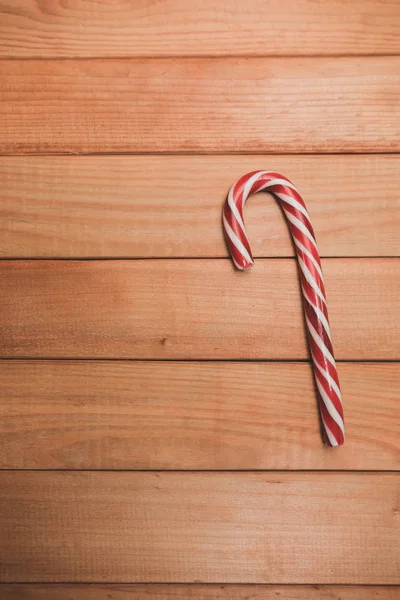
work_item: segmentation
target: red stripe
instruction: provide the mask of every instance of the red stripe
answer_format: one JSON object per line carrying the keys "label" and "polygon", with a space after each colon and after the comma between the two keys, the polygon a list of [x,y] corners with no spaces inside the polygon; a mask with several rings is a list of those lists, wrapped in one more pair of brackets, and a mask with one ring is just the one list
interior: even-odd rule
{"label": "red stripe", "polygon": [[330,385],[324,376],[319,370],[315,370],[315,376],[318,381],[331,401],[337,411],[343,420],[343,413],[342,404],[340,399],[334,390]]}
{"label": "red stripe", "polygon": [[230,239],[226,236],[227,241],[230,252],[232,257],[236,264],[240,266],[242,269],[246,269],[253,265],[251,264],[253,263],[249,263],[247,259],[244,258],[241,252],[237,250],[236,246],[232,243]]}
{"label": "red stripe", "polygon": [[254,176],[258,171],[254,171],[243,176],[239,179],[237,181],[234,185],[233,191],[233,195],[235,203],[239,207],[241,211],[243,204],[243,194],[244,188],[250,178]]}
{"label": "red stripe", "polygon": [[281,174],[272,171],[268,171],[268,174],[263,176],[263,180],[265,183],[272,180],[273,179],[281,179],[288,182],[289,184],[293,185],[293,183],[286,177]]}
{"label": "red stripe", "polygon": [[[259,192],[261,188],[263,188],[266,184],[267,183],[264,178],[260,178],[254,182],[248,197],[253,194]],[[269,191],[267,188],[266,190],[262,190],[265,191]]]}
{"label": "red stripe", "polygon": [[331,341],[326,332],[325,328],[323,324],[320,320],[317,314],[311,305],[310,305],[305,298],[304,305],[304,310],[309,321],[314,328],[328,350],[333,357],[333,349]]}
{"label": "red stripe", "polygon": [[[305,204],[302,198],[298,192],[290,187],[286,186],[283,184],[273,184],[267,189],[274,194],[284,194],[294,199],[307,211]],[[302,218],[306,218],[304,214],[296,208],[292,207],[299,212],[302,216]],[[287,202],[284,199],[278,198],[279,202]],[[290,204],[287,205],[291,206]]]}
{"label": "red stripe", "polygon": [[[321,398],[318,392],[318,397],[320,404],[320,411],[323,418],[330,430],[339,445],[343,444],[344,438],[343,434],[340,428],[332,418],[329,413],[326,407]],[[327,439],[327,443],[331,444]]]}
{"label": "red stripe", "polygon": [[318,370],[317,363],[321,368],[322,370],[327,372],[331,378],[336,384],[339,388],[339,384],[337,376],[337,371],[335,367],[328,360],[323,358],[323,355],[321,355],[321,351],[315,347],[315,342],[312,340],[310,340],[310,343],[312,358],[315,368],[315,373],[319,372],[319,368]]}
{"label": "red stripe", "polygon": [[[313,359],[324,369],[328,371],[329,374],[339,387],[339,383],[336,366],[331,363],[325,356],[322,351],[312,337],[310,332],[308,332],[308,340],[313,355]],[[332,345],[324,330],[320,332],[317,330],[322,328],[317,317],[312,315],[313,309],[308,305],[304,307],[304,309],[310,322],[322,338],[322,342],[331,354],[333,357]]]}
{"label": "red stripe", "polygon": [[289,195],[291,196],[307,210],[305,203],[298,191],[290,188],[288,188],[289,192],[288,196]]}
{"label": "red stripe", "polygon": [[[308,294],[310,300],[314,302],[315,305],[323,311],[327,318],[326,308],[326,304],[318,294],[307,280],[300,266],[299,267],[299,272],[302,283],[305,290]],[[323,289],[317,285],[318,290],[323,294]],[[325,298],[324,294],[322,298]],[[318,280],[317,283],[318,285]]]}
{"label": "red stripe", "polygon": [[[296,247],[296,252],[298,256],[302,259],[308,269],[315,280],[318,287],[322,293],[322,294],[326,301],[324,282],[319,272],[310,257],[307,255],[300,249]],[[317,255],[317,264],[321,265],[320,264]],[[316,254],[314,253],[313,257]]]}
{"label": "red stripe", "polygon": [[[227,203],[224,208],[224,215],[226,220],[233,231],[242,243],[246,249],[250,257],[252,258],[252,254],[251,250],[250,245],[246,236],[243,232],[241,226],[233,214],[231,209]],[[226,233],[227,238],[232,245],[236,248]],[[241,252],[238,249],[237,252]]]}
{"label": "red stripe", "polygon": [[328,332],[327,333],[318,313],[317,312],[317,308],[321,311],[329,325],[328,313],[326,305],[311,287],[305,280],[302,274],[300,274],[303,290],[304,310],[311,323],[313,324],[317,332],[322,332],[323,338],[324,340],[326,336],[329,351],[332,353],[331,343]]}
{"label": "red stripe", "polygon": [[[300,211],[283,200],[280,200],[280,203],[284,209],[302,222],[302,223],[307,229],[313,238],[315,239],[315,234],[312,226],[310,221],[306,218],[304,214],[300,212]],[[290,228],[297,226],[289,221],[288,222]],[[304,233],[300,232],[303,237],[306,237]]]}
{"label": "red stripe", "polygon": [[[272,184],[269,189],[272,193],[277,194],[284,194],[292,198],[302,205],[305,210],[307,210],[304,202],[299,193],[295,190],[290,187],[283,184]],[[279,202],[286,202],[284,199],[278,198]],[[303,216],[305,219],[305,215],[299,211]]]}
{"label": "red stripe", "polygon": [[319,368],[318,370],[317,363],[321,368],[322,370],[328,373],[331,378],[336,384],[339,388],[339,384],[337,376],[337,372],[334,366],[327,360],[323,360],[321,356],[317,356],[318,353],[313,345],[316,344],[312,341],[310,341],[311,352],[314,365],[314,369],[315,373],[320,373]]}
{"label": "red stripe", "polygon": [[[307,250],[311,252],[314,256],[318,256],[316,249],[316,245],[294,224],[287,219],[287,223],[292,236],[295,238],[305,246]],[[315,242],[315,236],[312,234],[313,238]]]}

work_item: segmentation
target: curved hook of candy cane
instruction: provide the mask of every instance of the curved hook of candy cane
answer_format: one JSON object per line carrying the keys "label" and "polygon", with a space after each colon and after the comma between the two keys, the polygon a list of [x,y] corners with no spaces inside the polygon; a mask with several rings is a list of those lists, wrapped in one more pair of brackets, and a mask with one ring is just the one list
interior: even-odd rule
{"label": "curved hook of candy cane", "polygon": [[314,233],[304,201],[295,187],[287,178],[275,172],[255,171],[242,176],[231,188],[225,203],[223,213],[223,224],[229,249],[235,266],[240,270],[249,270],[254,263],[243,220],[243,207],[248,197],[256,192],[265,191],[271,192],[278,200],[286,217],[295,246],[299,267],[305,317],[317,391],[325,443],[330,446],[341,446],[344,441],[343,409],[338,377],[333,351],[327,309],[322,270]]}

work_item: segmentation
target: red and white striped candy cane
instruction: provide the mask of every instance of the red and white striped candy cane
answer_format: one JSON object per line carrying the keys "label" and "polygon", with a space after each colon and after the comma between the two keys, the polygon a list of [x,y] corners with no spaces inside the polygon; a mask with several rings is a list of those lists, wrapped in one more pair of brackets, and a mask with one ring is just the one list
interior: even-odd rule
{"label": "red and white striped candy cane", "polygon": [[313,230],[308,213],[303,200],[293,184],[285,177],[275,172],[257,171],[242,176],[231,188],[223,209],[223,223],[230,252],[235,266],[241,270],[249,270],[253,265],[253,259],[245,228],[243,217],[243,207],[248,197],[256,192],[265,191],[271,192],[278,199],[287,219],[296,249],[303,295],[303,304],[318,396],[321,417],[323,426],[325,443],[330,446],[343,445],[344,437],[343,408],[336,365],[333,353],[321,264]]}

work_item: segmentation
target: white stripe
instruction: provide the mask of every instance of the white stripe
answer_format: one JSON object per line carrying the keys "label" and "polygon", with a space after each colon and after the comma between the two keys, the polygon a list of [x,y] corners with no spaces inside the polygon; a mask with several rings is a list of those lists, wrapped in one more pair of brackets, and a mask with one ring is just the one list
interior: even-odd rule
{"label": "white stripe", "polygon": [[239,224],[246,238],[247,238],[245,227],[243,220],[240,214],[234,199],[233,192],[234,187],[233,185],[229,192],[228,197],[228,204],[236,220]]}
{"label": "white stripe", "polygon": [[330,415],[335,422],[344,434],[344,425],[343,421],[329,397],[326,393],[323,387],[316,377],[315,380],[320,394],[324,401],[324,403]]}
{"label": "white stripe", "polygon": [[298,261],[301,269],[307,282],[308,282],[317,295],[323,302],[326,306],[326,300],[322,292],[314,278],[309,270],[299,255],[298,257]]}
{"label": "white stripe", "polygon": [[323,324],[326,332],[330,340],[331,340],[331,336],[330,327],[328,322],[323,312],[312,302],[303,286],[302,287],[303,295],[314,310],[316,312],[319,319]]}
{"label": "white stripe", "polygon": [[324,370],[319,364],[313,354],[313,360],[314,364],[325,378],[329,384],[335,392],[341,404],[342,404],[342,399],[340,390],[337,385],[335,381],[333,380],[328,371]]}
{"label": "white stripe", "polygon": [[325,421],[323,416],[321,413],[321,416],[325,430],[326,433],[329,440],[331,444],[331,446],[335,446],[334,447],[338,446],[338,443],[335,437],[334,437]]}
{"label": "white stripe", "polygon": [[307,220],[311,223],[311,221],[308,213],[305,207],[298,202],[297,200],[290,196],[286,194],[282,193],[275,193],[276,196],[306,216]]}
{"label": "white stripe", "polygon": [[298,228],[313,244],[318,252],[315,240],[312,235],[302,222],[296,217],[282,207],[286,216],[288,220]]}
{"label": "white stripe", "polygon": [[[225,215],[223,215],[223,221],[226,232],[231,241],[240,253],[241,253],[248,263],[253,264],[253,261],[247,251],[247,250],[240,240],[234,232],[227,221]],[[240,269],[243,269],[243,266],[238,265],[235,261],[236,266]]]}
{"label": "white stripe", "polygon": [[[285,186],[299,193],[295,186],[287,180],[277,178],[275,179],[271,179],[265,184],[260,188],[260,191],[264,190],[269,187],[271,187],[275,185],[280,185]],[[268,172],[262,172],[262,175],[267,175],[270,173]]]}
{"label": "white stripe", "polygon": [[231,257],[233,261],[233,262],[238,270],[243,271],[244,271],[244,267],[237,262],[233,256],[231,256]]}
{"label": "white stripe", "polygon": [[242,203],[242,207],[243,207],[249,195],[251,188],[257,180],[268,173],[267,171],[260,171],[255,173],[252,177],[250,177],[244,186],[243,191]]}
{"label": "white stripe", "polygon": [[307,325],[311,335],[313,339],[321,351],[331,364],[336,368],[336,364],[334,359],[332,355],[326,347],[319,335],[313,326],[310,322],[307,316],[305,316]]}
{"label": "white stripe", "polygon": [[322,270],[320,266],[310,251],[299,241],[293,235],[293,239],[295,244],[302,252],[308,256],[313,263],[321,278],[322,279],[323,279],[323,275]]}

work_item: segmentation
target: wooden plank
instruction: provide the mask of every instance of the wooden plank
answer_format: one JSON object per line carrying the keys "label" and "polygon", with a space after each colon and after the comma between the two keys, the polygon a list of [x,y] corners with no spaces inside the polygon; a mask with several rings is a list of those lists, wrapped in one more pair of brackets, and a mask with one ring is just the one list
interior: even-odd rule
{"label": "wooden plank", "polygon": [[[400,157],[395,155],[306,156],[217,156],[212,158],[205,156],[0,157],[0,257],[223,257],[228,255],[221,228],[221,209],[228,190],[236,178],[249,171],[265,168],[284,173],[294,181],[305,198],[318,239],[321,256],[398,256],[400,252]],[[254,256],[294,256],[293,248],[287,228],[278,206],[271,196],[260,194],[253,197],[246,207],[247,223]]]}
{"label": "wooden plank", "polygon": [[340,58],[266,58],[89,60],[71,61],[22,60],[0,61],[1,92],[0,97],[0,154],[36,153],[173,152],[256,152],[260,153],[349,152],[392,152],[400,150],[400,106],[398,92],[400,85],[400,57],[367,57],[362,59],[344,57]]}
{"label": "wooden plank", "polygon": [[294,0],[283,3],[276,0],[250,0],[244,4],[229,0],[219,4],[208,0],[203,0],[196,10],[184,0],[169,0],[165,2],[122,2],[104,3],[76,0],[72,3],[65,3],[54,0],[39,3],[33,0],[8,0],[2,2],[0,13],[0,57],[52,57],[125,56],[227,55],[376,54],[400,53],[400,17],[399,4],[394,0],[355,0],[350,4],[344,0],[331,0],[325,3],[306,0],[300,4]]}
{"label": "wooden plank", "polygon": [[[216,260],[72,261],[0,261],[0,341],[2,357],[92,358],[229,359],[304,359],[308,357],[295,259],[260,259],[252,270],[246,273],[236,271],[228,259]],[[337,358],[344,360],[400,359],[400,298],[399,289],[400,259],[387,259],[325,259],[324,264],[333,337]]]}
{"label": "wooden plank", "polygon": [[3,600],[150,600],[173,600],[177,599],[208,600],[280,600],[398,600],[400,588],[395,586],[295,586],[285,585],[281,586],[255,585],[212,585],[130,584],[17,584],[0,584],[0,590]]}
{"label": "wooden plank", "polygon": [[105,582],[309,583],[400,584],[400,559],[399,544],[400,528],[398,496],[400,489],[400,480],[397,474],[371,473],[229,473],[37,472],[3,471],[0,475],[0,527],[2,534],[0,553],[0,579],[4,582]]}
{"label": "wooden plank", "polygon": [[400,469],[400,421],[395,418],[400,392],[400,364],[340,364],[339,368],[346,413],[346,445],[334,451],[322,445],[311,369],[310,365],[291,363],[201,363],[18,361],[0,361],[0,469],[176,469],[180,470],[333,469],[391,470]]}

